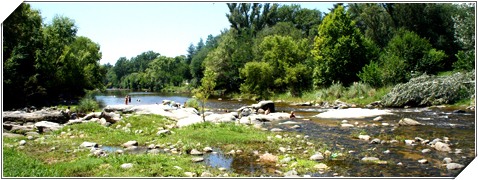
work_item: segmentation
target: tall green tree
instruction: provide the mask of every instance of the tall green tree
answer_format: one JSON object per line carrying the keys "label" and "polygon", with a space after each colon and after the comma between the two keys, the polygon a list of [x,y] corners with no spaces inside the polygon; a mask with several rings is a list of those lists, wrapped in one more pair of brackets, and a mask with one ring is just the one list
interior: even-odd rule
{"label": "tall green tree", "polygon": [[364,38],[360,31],[356,26],[355,22],[345,10],[343,6],[338,6],[335,10],[326,16],[319,27],[318,35],[315,39],[314,46],[312,53],[317,62],[317,65],[314,71],[314,80],[316,85],[321,86],[326,86],[330,85],[334,82],[340,82],[346,85],[348,85],[359,80],[356,74],[360,71],[363,66],[369,62],[367,58],[367,48],[365,47]]}
{"label": "tall green tree", "polygon": [[204,74],[205,74],[204,78],[202,79],[201,80],[201,86],[200,86],[196,89],[195,90],[195,95],[201,102],[201,110],[202,114],[203,122],[205,122],[205,106],[210,95],[213,94],[216,84],[216,82],[215,82],[217,78],[216,74],[212,71],[208,69],[206,69]]}
{"label": "tall green tree", "polygon": [[33,86],[37,87],[38,85],[35,74],[35,61],[37,52],[40,53],[43,47],[42,24],[42,19],[39,11],[31,9],[30,5],[22,2],[3,23],[3,91],[3,95],[4,109],[8,109],[20,107],[25,105],[32,100],[29,96],[37,90]]}

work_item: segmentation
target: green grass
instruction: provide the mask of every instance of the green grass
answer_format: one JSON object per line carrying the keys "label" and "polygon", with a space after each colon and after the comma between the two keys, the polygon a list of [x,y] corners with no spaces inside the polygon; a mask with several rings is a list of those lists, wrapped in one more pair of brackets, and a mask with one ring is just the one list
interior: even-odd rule
{"label": "green grass", "polygon": [[292,96],[290,93],[283,93],[274,95],[271,99],[277,101],[275,100],[279,100],[292,103],[309,102],[315,103],[326,102],[333,102],[338,99],[344,102],[351,103],[355,104],[359,106],[364,106],[373,102],[378,101],[391,90],[392,87],[382,87],[377,89],[373,88],[366,84],[360,83],[354,83],[349,87],[345,87],[340,84],[334,84],[328,88],[325,88],[312,91],[305,92],[299,97]]}
{"label": "green grass", "polygon": [[[219,148],[224,152],[241,149],[245,154],[257,150],[262,153],[267,152],[277,155],[284,154],[278,151],[278,147],[299,147],[303,149],[288,153],[297,157],[299,172],[305,172],[312,164],[306,161],[317,149],[321,149],[319,143],[313,142],[318,145],[309,146],[301,139],[296,138],[294,133],[262,131],[248,125],[229,123],[201,123],[181,128],[171,128],[172,134],[161,136],[156,135],[158,130],[175,123],[173,120],[157,115],[132,115],[113,125],[106,127],[94,122],[70,125],[59,130],[41,135],[37,140],[28,140],[24,148],[18,148],[18,141],[27,139],[25,137],[15,138],[4,138],[3,144],[4,152],[4,175],[10,177],[170,177],[183,177],[185,172],[192,172],[199,175],[206,170],[217,176],[224,173],[215,168],[208,167],[201,163],[191,163],[192,156],[186,153],[194,148],[200,150],[207,146]],[[111,153],[106,157],[91,157],[88,149],[80,149],[79,145],[85,141],[98,143],[98,145],[119,147],[124,143],[131,140],[138,141],[139,146],[145,147],[151,144],[173,145],[180,150],[180,154],[119,154]],[[119,167],[124,163],[133,163],[133,168],[125,170]],[[239,174],[232,172],[227,172],[231,176],[248,176],[251,174]],[[284,135],[282,139],[273,137],[278,134]],[[309,149],[309,153],[303,153],[304,149]],[[142,133],[134,133],[138,130],[142,130]],[[276,167],[281,170],[287,167]],[[129,124],[130,128],[122,128]],[[178,166],[183,169],[177,169],[173,167]],[[116,128],[119,124],[120,128]]]}
{"label": "green grass", "polygon": [[29,156],[22,152],[17,151],[12,148],[4,147],[3,150],[3,176],[6,177],[55,177],[64,176],[63,172],[58,169],[52,167],[30,156]]}

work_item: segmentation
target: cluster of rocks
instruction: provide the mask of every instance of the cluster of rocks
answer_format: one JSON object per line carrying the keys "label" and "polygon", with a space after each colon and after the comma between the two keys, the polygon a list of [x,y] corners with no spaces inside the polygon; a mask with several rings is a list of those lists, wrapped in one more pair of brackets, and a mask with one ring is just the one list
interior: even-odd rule
{"label": "cluster of rocks", "polygon": [[324,108],[339,109],[354,108],[358,107],[354,104],[350,104],[350,103],[343,102],[338,99],[331,103],[330,103],[326,101],[318,102],[316,103],[312,101],[309,102],[293,103],[290,105],[297,106],[311,106]]}
{"label": "cluster of rocks", "polygon": [[[443,139],[437,138],[432,140],[432,141],[418,137],[415,137],[415,139],[407,139],[402,142],[409,146],[414,146],[421,145],[429,148],[425,148],[420,151],[423,154],[427,154],[435,150],[439,152],[452,153],[459,154],[463,151],[461,149],[457,149],[456,148],[454,152],[450,147],[452,145],[448,137],[443,137]],[[372,138],[368,135],[359,135],[358,137],[360,140],[367,141],[371,144],[388,144],[401,143],[396,140],[381,140],[377,138],[370,140]],[[451,163],[451,158],[445,158],[443,162],[446,162],[442,165],[449,169],[460,169],[465,166],[457,163]],[[379,164],[387,164],[387,161],[383,161],[376,157],[366,157],[362,158],[362,162],[369,162]],[[421,159],[416,162],[423,164],[427,164],[429,160],[425,159]],[[382,153],[389,154],[391,150],[387,150]],[[403,165],[400,161],[397,165]]]}

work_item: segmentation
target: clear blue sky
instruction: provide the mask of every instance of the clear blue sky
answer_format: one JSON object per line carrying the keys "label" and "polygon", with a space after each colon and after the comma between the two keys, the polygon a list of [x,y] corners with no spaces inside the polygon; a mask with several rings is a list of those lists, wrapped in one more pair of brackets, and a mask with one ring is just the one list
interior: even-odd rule
{"label": "clear blue sky", "polygon": [[[206,39],[209,34],[216,35],[220,34],[220,30],[228,29],[230,25],[225,15],[228,11],[227,5],[223,2],[108,2],[29,2],[32,8],[40,11],[45,23],[50,24],[52,18],[56,15],[65,16],[74,20],[78,30],[77,35],[88,37],[100,45],[102,54],[101,64],[111,63],[113,65],[121,57],[131,58],[143,52],[151,50],[159,53],[164,56],[173,57],[186,54],[186,50],[192,42],[195,46],[200,38]],[[300,2],[302,8],[316,9],[327,13],[334,3],[330,2]]]}

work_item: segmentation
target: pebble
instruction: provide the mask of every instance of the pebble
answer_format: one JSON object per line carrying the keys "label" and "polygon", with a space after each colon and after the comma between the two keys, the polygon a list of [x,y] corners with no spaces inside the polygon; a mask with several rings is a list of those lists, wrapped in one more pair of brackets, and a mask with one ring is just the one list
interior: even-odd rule
{"label": "pebble", "polygon": [[290,128],[294,129],[298,129],[302,127],[299,125],[295,125]]}
{"label": "pebble", "polygon": [[428,160],[424,159],[421,159],[417,161],[421,164],[425,164],[428,163]]}
{"label": "pebble", "polygon": [[402,162],[398,162],[397,164],[398,166],[402,166],[404,164]]}
{"label": "pebble", "polygon": [[200,162],[204,161],[204,158],[201,157],[198,157],[190,159],[193,161],[191,162]]}
{"label": "pebble", "polygon": [[412,140],[404,140],[405,144],[408,145],[414,145],[412,144],[416,141]]}
{"label": "pebble", "polygon": [[368,135],[359,135],[358,138],[362,140],[368,141],[370,138],[370,136]]}
{"label": "pebble", "polygon": [[201,175],[201,177],[213,177],[214,175],[208,172],[203,172]]}
{"label": "pebble", "polygon": [[380,139],[376,138],[374,139],[369,143],[372,144],[379,144],[381,142]]}
{"label": "pebble", "polygon": [[274,128],[269,131],[273,132],[282,132],[283,130],[279,128]]}
{"label": "pebble", "polygon": [[219,171],[226,171],[227,169],[223,167],[218,168]]}
{"label": "pebble", "polygon": [[27,139],[30,140],[34,139],[34,137],[32,136],[28,136]]}
{"label": "pebble", "polygon": [[447,165],[448,164],[452,162],[452,159],[448,157],[447,157],[443,159],[443,163],[444,161]]}
{"label": "pebble", "polygon": [[382,153],[386,154],[389,154],[390,152],[390,150],[387,150]]}
{"label": "pebble", "polygon": [[275,138],[282,139],[282,136],[280,135],[276,135]]}
{"label": "pebble", "polygon": [[465,166],[457,163],[448,163],[446,167],[447,167],[447,169],[451,170],[456,169],[460,169],[464,167]]}
{"label": "pebble", "polygon": [[315,169],[324,170],[328,169],[328,166],[327,165],[323,163],[320,163],[314,166]]}
{"label": "pebble", "polygon": [[203,155],[203,153],[195,149],[192,149],[190,152],[191,155]]}
{"label": "pebble", "polygon": [[122,164],[121,167],[121,168],[126,169],[132,168],[133,166],[133,164],[131,163],[124,163],[126,164]]}
{"label": "pebble", "polygon": [[318,161],[319,160],[323,160],[324,158],[324,156],[320,153],[318,153],[313,155],[308,159]]}
{"label": "pebble", "polygon": [[21,140],[19,143],[20,146],[24,146],[26,143],[26,141],[25,140]]}
{"label": "pebble", "polygon": [[420,152],[424,153],[428,153],[432,151],[429,149],[424,149]]}
{"label": "pebble", "polygon": [[283,153],[287,152],[286,151],[286,148],[282,147],[279,147],[279,151]]}
{"label": "pebble", "polygon": [[196,177],[197,176],[196,173],[188,172],[186,172],[184,173],[185,177]]}
{"label": "pebble", "polygon": [[384,119],[380,116],[377,117],[372,120],[375,121],[380,121]]}
{"label": "pebble", "polygon": [[202,149],[204,150],[203,151],[208,153],[213,151],[214,150],[210,147],[206,147]]}

